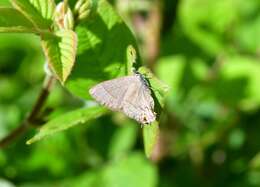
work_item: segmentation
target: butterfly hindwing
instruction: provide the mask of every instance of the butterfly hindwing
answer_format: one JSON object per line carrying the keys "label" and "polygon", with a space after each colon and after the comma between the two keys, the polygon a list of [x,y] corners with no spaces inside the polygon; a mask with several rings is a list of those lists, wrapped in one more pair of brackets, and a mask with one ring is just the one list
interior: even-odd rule
{"label": "butterfly hindwing", "polygon": [[155,119],[155,113],[153,112],[154,108],[154,102],[152,97],[151,92],[147,84],[143,79],[142,75],[138,74],[134,74],[136,75],[127,76],[106,81],[102,82],[90,89],[90,94],[100,103],[106,106],[112,110],[120,111],[124,113],[129,117],[134,119],[143,124],[152,123]]}
{"label": "butterfly hindwing", "polygon": [[89,92],[92,97],[102,104],[113,110],[120,110],[120,107],[121,101],[128,88],[130,83],[135,81],[135,77],[133,76],[127,76],[125,77],[118,78],[111,80],[105,81],[98,84],[92,88],[91,88]]}
{"label": "butterfly hindwing", "polygon": [[155,113],[153,112],[154,108],[154,103],[153,99],[151,95],[151,92],[149,88],[146,83],[142,81],[142,77],[141,77],[137,75],[139,79],[138,84],[134,85],[135,86],[131,85],[129,87],[122,103],[123,107],[123,112],[129,117],[134,119],[143,124],[148,124],[154,121],[155,119]]}

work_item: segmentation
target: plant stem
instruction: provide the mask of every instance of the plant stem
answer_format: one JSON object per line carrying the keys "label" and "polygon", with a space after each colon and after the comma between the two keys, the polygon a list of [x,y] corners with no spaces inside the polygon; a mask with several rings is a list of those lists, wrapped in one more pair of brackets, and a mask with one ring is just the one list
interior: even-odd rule
{"label": "plant stem", "polygon": [[29,128],[31,123],[32,123],[36,120],[46,101],[48,97],[52,86],[54,81],[55,80],[53,76],[46,75],[41,91],[39,94],[38,98],[35,103],[34,106],[29,114],[26,118],[20,125],[4,138],[0,141],[0,148],[3,148],[11,143],[17,138],[26,132]]}

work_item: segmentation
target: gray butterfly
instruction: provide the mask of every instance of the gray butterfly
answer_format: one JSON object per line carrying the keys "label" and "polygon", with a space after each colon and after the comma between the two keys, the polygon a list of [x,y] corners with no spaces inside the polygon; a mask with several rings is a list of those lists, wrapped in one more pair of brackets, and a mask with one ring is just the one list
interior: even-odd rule
{"label": "gray butterfly", "polygon": [[154,111],[154,101],[151,95],[151,91],[147,82],[142,74],[136,73],[134,75],[126,76],[119,78],[102,82],[93,87],[89,91],[90,95],[96,100],[103,105],[114,111],[118,111],[122,112],[131,118],[137,121],[142,124],[149,124],[156,120],[156,114]]}

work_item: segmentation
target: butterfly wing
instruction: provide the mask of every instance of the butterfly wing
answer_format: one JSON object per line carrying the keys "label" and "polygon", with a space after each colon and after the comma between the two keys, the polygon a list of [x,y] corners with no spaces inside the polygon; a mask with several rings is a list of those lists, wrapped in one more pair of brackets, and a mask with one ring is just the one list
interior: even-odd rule
{"label": "butterfly wing", "polygon": [[141,75],[136,75],[137,80],[139,80],[134,84],[136,85],[130,85],[123,99],[122,104],[123,112],[129,117],[134,119],[143,124],[149,124],[153,122],[156,118],[156,116],[154,112],[154,101],[151,95],[151,91],[146,82],[143,81],[142,77],[139,76]]}
{"label": "butterfly wing", "polygon": [[149,88],[140,75],[136,74],[137,75],[127,76],[107,81],[102,82],[90,89],[90,94],[100,103],[111,109],[111,110],[120,111],[124,113],[129,117],[134,119],[143,124],[148,124],[154,121],[156,117],[154,111],[153,113],[154,107],[154,102]]}
{"label": "butterfly wing", "polygon": [[117,78],[115,79],[102,82],[91,88],[89,92],[92,97],[97,101],[103,105],[104,105],[112,110],[120,110],[122,103],[122,99],[124,98],[124,94],[126,93],[129,86],[131,84],[136,81],[136,80],[135,76],[124,76],[126,77]]}

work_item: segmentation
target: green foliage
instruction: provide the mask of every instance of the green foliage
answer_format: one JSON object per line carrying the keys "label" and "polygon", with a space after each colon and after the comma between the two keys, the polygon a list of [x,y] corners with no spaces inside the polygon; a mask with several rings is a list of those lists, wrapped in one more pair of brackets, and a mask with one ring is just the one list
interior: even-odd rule
{"label": "green foliage", "polygon": [[[113,7],[105,0],[78,1],[79,7],[75,7],[77,0],[69,1],[75,27],[66,30],[58,28],[54,17],[55,3],[50,0],[15,0],[10,2],[1,0],[0,5],[0,98],[0,140],[18,127],[33,106],[41,87],[44,74],[43,67],[47,57],[51,72],[65,85],[57,83],[52,89],[48,100],[31,126],[25,134],[7,147],[0,150],[0,186],[7,185],[22,187],[77,186],[75,187],[102,186],[112,187],[121,186],[154,187],[193,186],[256,187],[260,185],[259,126],[260,103],[259,72],[260,5],[258,0],[245,1],[241,0],[163,0],[163,16],[160,43],[160,52],[152,73],[145,65],[150,65],[141,59],[147,52],[143,45],[148,34],[144,30],[150,31],[149,25],[141,26],[139,16],[148,20],[149,16],[145,13],[153,6],[152,1],[147,1],[141,12],[134,12],[140,10],[139,1],[129,1],[128,13],[123,12],[119,5],[123,0],[111,0]],[[89,88],[100,82],[132,73],[133,66],[147,78],[152,90],[158,120],[149,126],[142,127],[118,112],[111,112],[95,104],[88,93]],[[134,36],[117,12],[116,7],[129,21],[134,17],[133,31],[137,31]],[[30,143],[37,141],[29,146],[24,143],[31,137]],[[20,32],[10,36],[8,32]],[[45,59],[41,47],[45,50]],[[153,164],[147,157],[155,162]]]}
{"label": "green foliage", "polygon": [[32,22],[37,29],[47,29],[51,26],[52,22],[51,18],[52,18],[53,13],[54,9],[54,4],[52,0],[49,0],[47,3],[47,0],[43,0],[39,1],[42,3],[37,4],[36,1],[32,0],[31,1],[27,0],[11,0],[12,3],[14,7],[18,10],[28,19]]}
{"label": "green foliage", "polygon": [[104,182],[104,184],[100,186],[105,186],[118,187],[123,186],[130,187],[134,186],[141,187],[155,187],[157,182],[156,171],[156,170],[144,157],[139,154],[134,154],[129,157],[118,162],[112,165],[108,165],[108,167],[104,169],[102,173],[102,177]]}
{"label": "green foliage", "polygon": [[[135,49],[136,43],[133,36],[128,28],[114,10],[105,0],[101,0],[96,2],[79,2],[75,6],[76,13],[80,14],[83,10],[92,8],[92,20],[78,18],[79,23],[76,29],[77,34],[68,29],[73,29],[73,26],[70,27],[66,26],[67,21],[73,23],[74,19],[72,13],[65,2],[57,6],[54,18],[55,3],[51,0],[41,1],[13,0],[11,4],[26,17],[23,21],[32,22],[40,34],[42,46],[46,57],[46,60],[52,72],[63,85],[71,73],[77,54],[77,64],[66,85],[68,89],[74,94],[85,99],[89,99],[90,97],[87,91],[95,84],[99,82],[117,77],[123,75],[132,74],[133,69],[140,65],[140,63],[137,64],[137,53]],[[152,88],[156,88],[154,96],[156,100],[156,112],[160,114],[163,104],[163,100],[166,90],[162,86],[154,75],[145,68],[140,68],[140,72],[144,74],[149,79]],[[67,117],[62,114],[55,123],[61,123],[58,128],[53,128],[51,122],[47,123],[41,131],[32,140],[28,141],[29,144],[57,131],[64,130],[71,126],[59,120]],[[145,138],[144,142],[147,156],[150,156],[156,143],[159,131],[158,121],[151,125],[156,128],[148,133],[144,132]],[[75,125],[83,120],[77,114],[72,112],[69,117],[74,116]],[[115,42],[119,43],[117,51],[111,50],[110,44]],[[5,25],[7,31],[15,31],[11,25]],[[97,114],[88,114],[89,119],[95,118]],[[1,16],[6,16],[4,11]],[[48,32],[44,31],[49,28]],[[51,131],[49,128],[51,125]]]}
{"label": "green foliage", "polygon": [[111,147],[109,151],[109,156],[113,159],[119,159],[129,153],[134,146],[136,141],[137,132],[138,126],[135,125],[137,124],[131,123],[127,123],[122,127],[120,128],[116,131],[111,139]]}
{"label": "green foliage", "polygon": [[155,100],[155,107],[157,115],[157,120],[151,124],[143,127],[144,146],[145,150],[146,156],[149,157],[151,156],[156,145],[158,141],[159,133],[159,120],[162,108],[164,107],[165,100],[164,100],[169,88],[166,84],[157,79],[150,70],[144,67],[142,67],[137,70],[141,73],[148,79],[151,87],[152,88]]}
{"label": "green foliage", "polygon": [[28,20],[18,11],[12,8],[0,8],[0,13],[1,11],[0,18],[0,32],[36,32],[36,31],[32,23]]}
{"label": "green foliage", "polygon": [[[104,0],[100,0],[96,2],[96,8],[93,8],[93,17],[89,20],[83,20],[76,28],[76,32],[78,36],[78,44],[77,61],[69,78],[65,85],[67,89],[71,91],[73,94],[85,99],[91,99],[88,90],[93,86],[103,81],[112,79],[120,76],[127,75],[127,54],[126,52],[129,45],[136,46],[135,39],[126,25],[111,6]],[[116,44],[116,48],[112,47]]]}
{"label": "green foliage", "polygon": [[[71,30],[66,30],[62,29],[58,30],[53,30],[55,3],[53,0],[44,0],[40,1],[36,0],[11,0],[12,3],[16,10],[12,9],[3,9],[0,14],[2,17],[2,27],[1,32],[31,32],[36,33],[41,35],[43,49],[46,55],[47,61],[53,72],[60,81],[63,84],[69,75],[72,69],[76,57],[77,41],[77,37],[75,33]],[[8,19],[4,18],[9,15]],[[70,18],[71,21],[74,18]],[[14,20],[16,21],[9,21]]]}
{"label": "green foliage", "polygon": [[42,1],[36,0],[30,0],[30,2],[39,13],[40,11],[41,16],[45,19],[50,21],[51,22],[53,18],[54,14],[55,4],[54,0],[40,0]]}
{"label": "green foliage", "polygon": [[154,187],[157,185],[156,168],[150,163],[139,153],[133,153],[119,161],[115,161],[112,163],[106,164],[105,167],[98,170],[93,171],[84,173],[81,177],[73,178],[75,179],[68,180],[64,183],[61,183],[61,185],[66,187],[71,185],[81,187],[90,187],[95,186],[100,187],[104,186],[109,187],[118,187],[123,186],[130,187],[134,186],[139,187]]}
{"label": "green foliage", "polygon": [[106,111],[105,109],[101,107],[89,107],[91,108],[84,109],[80,109],[72,111],[73,112],[66,113],[51,120],[45,124],[33,138],[27,141],[27,144],[30,144],[36,141],[38,141],[45,137],[53,134],[57,132],[65,130],[73,126],[86,123],[86,122],[94,119],[97,118],[107,112]]}

